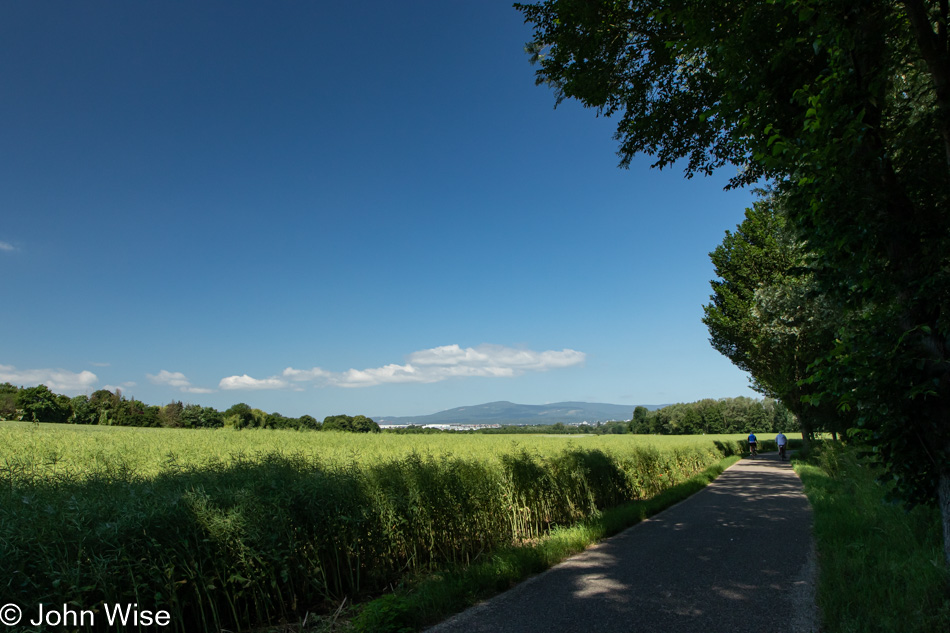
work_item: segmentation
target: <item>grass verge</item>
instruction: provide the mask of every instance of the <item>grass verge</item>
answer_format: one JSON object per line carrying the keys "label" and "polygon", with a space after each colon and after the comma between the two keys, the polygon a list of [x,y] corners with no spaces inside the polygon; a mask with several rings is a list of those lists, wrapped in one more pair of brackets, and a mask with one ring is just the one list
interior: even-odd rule
{"label": "grass verge", "polygon": [[935,508],[925,507],[908,508],[888,501],[888,488],[875,481],[880,471],[873,463],[858,458],[855,451],[826,442],[807,462],[799,461],[795,466],[813,508],[815,535],[819,566],[817,598],[822,617],[824,633],[945,633],[950,630],[950,577],[943,561],[939,516]]}
{"label": "grass verge", "polygon": [[667,489],[650,499],[622,504],[576,526],[556,529],[536,543],[502,549],[471,565],[450,568],[417,581],[364,605],[351,623],[355,631],[362,633],[403,633],[417,630],[509,588],[530,576],[545,570],[570,556],[580,552],[596,542],[621,531],[661,511],[699,491],[741,457],[730,456],[680,484]]}

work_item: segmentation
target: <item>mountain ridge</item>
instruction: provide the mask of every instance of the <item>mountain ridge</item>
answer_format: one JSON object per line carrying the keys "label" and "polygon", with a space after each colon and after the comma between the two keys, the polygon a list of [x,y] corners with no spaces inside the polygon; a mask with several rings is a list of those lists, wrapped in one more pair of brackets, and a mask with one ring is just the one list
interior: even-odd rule
{"label": "mountain ridge", "polygon": [[426,415],[414,416],[381,416],[375,419],[380,425],[429,424],[534,424],[575,423],[586,422],[591,423],[631,419],[634,408],[640,406],[653,410],[665,405],[624,405],[570,401],[536,405],[519,404],[508,401],[497,401],[481,404],[458,407]]}

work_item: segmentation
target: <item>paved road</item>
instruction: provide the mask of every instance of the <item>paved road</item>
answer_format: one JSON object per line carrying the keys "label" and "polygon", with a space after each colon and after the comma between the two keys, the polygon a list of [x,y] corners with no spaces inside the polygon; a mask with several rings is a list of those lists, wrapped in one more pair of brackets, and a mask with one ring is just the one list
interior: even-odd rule
{"label": "paved road", "polygon": [[801,482],[787,462],[779,462],[775,453],[764,453],[756,459],[744,459],[725,471],[716,481],[692,497],[492,599],[429,629],[430,633],[475,632],[552,633],[588,632],[805,633],[817,631],[812,584],[814,569],[810,506],[802,491]]}

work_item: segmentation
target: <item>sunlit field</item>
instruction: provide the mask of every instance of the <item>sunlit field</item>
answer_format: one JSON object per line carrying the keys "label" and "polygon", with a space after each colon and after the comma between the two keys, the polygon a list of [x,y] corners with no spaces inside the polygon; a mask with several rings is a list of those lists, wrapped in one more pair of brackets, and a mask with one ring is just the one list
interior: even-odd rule
{"label": "sunlit field", "polygon": [[405,577],[449,564],[467,564],[507,545],[530,542],[560,526],[573,525],[627,501],[649,499],[742,449],[741,436],[566,436],[437,434],[433,435],[366,434],[261,430],[197,430],[0,423],[0,578],[0,603],[97,605],[133,603],[170,612],[174,630],[236,630],[295,617],[336,600],[369,595],[400,582]]}
{"label": "sunlit field", "polygon": [[426,435],[370,434],[270,430],[194,429],[167,429],[38,423],[0,421],[0,471],[25,470],[40,478],[55,478],[61,475],[81,478],[99,473],[120,473],[129,478],[147,478],[166,472],[210,466],[221,466],[254,459],[265,454],[301,457],[332,467],[355,464],[369,464],[400,459],[408,455],[443,457],[497,461],[501,456],[526,451],[533,454],[549,454],[571,448],[602,451],[609,454],[621,455],[635,447],[650,447],[665,450],[715,446],[715,442],[734,444],[747,438],[743,434],[696,436],[625,435],[489,435],[450,433]]}

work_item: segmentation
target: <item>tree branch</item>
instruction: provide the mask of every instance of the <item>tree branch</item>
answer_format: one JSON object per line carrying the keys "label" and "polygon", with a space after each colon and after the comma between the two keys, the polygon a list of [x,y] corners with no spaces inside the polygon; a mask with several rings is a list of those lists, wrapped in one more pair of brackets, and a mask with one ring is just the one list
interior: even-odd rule
{"label": "tree branch", "polygon": [[923,0],[902,0],[912,27],[919,51],[926,64],[934,85],[938,109],[938,127],[944,142],[948,167],[950,171],[950,55],[945,44],[946,38],[946,23],[948,0],[941,0],[941,14],[938,18],[935,32]]}

